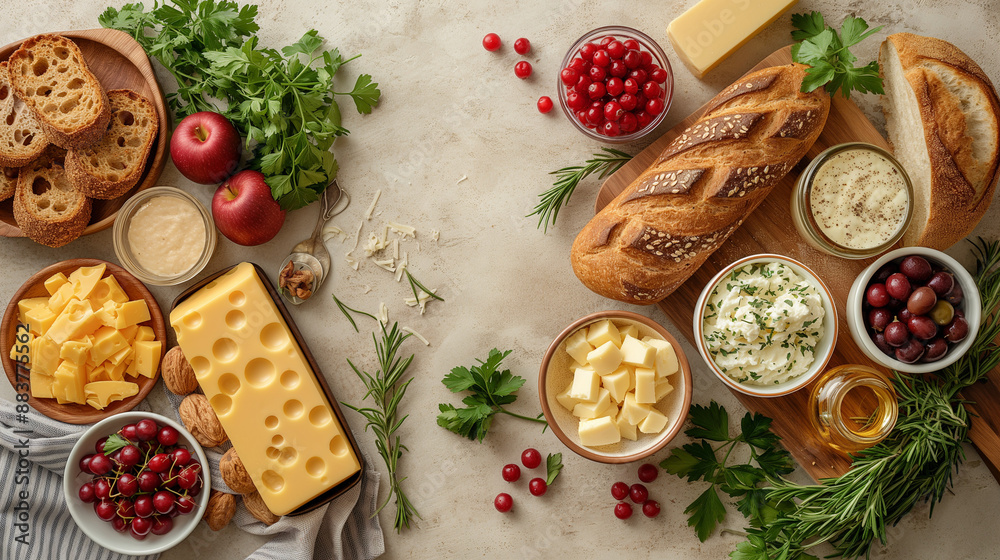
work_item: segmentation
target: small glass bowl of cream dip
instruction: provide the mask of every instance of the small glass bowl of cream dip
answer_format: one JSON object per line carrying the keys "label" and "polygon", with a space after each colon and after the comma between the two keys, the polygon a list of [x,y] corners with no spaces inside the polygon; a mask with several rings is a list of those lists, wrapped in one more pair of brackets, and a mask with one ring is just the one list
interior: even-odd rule
{"label": "small glass bowl of cream dip", "polygon": [[191,279],[204,269],[213,254],[216,244],[216,231],[211,215],[202,203],[190,194],[173,187],[158,186],[139,192],[122,206],[115,221],[113,236],[115,253],[122,266],[145,283],[155,285],[176,285]]}
{"label": "small glass bowl of cream dip", "polygon": [[875,145],[864,143],[846,143],[830,147],[813,159],[799,178],[791,198],[791,213],[798,231],[810,245],[824,252],[848,259],[860,259],[879,255],[893,246],[903,235],[910,222],[913,210],[913,189],[906,171],[890,153]]}

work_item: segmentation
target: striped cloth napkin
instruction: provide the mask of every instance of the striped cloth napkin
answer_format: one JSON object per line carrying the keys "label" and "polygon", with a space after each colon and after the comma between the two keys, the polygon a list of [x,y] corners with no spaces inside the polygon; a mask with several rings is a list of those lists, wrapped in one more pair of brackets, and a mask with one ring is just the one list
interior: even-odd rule
{"label": "striped cloth napkin", "polygon": [[[66,507],[62,487],[62,476],[67,458],[74,444],[89,426],[70,425],[53,420],[30,409],[26,414],[17,413],[14,403],[0,399],[0,546],[0,558],[24,560],[69,559],[101,560],[156,559],[157,555],[134,557],[112,552],[91,541],[77,526]],[[376,512],[379,477],[377,470],[369,468],[360,484],[331,503],[304,515],[281,518],[275,525],[267,526],[253,518],[241,504],[233,520],[240,529],[253,534],[270,536],[269,541],[247,558],[257,560],[334,560],[353,559],[370,560],[384,553],[384,540]],[[229,491],[218,475],[221,452],[207,449],[213,488]],[[139,408],[149,409],[145,402]]]}

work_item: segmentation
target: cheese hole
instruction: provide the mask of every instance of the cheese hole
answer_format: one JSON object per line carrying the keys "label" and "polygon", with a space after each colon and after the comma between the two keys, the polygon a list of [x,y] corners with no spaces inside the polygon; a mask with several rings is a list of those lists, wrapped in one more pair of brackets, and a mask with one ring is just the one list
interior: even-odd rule
{"label": "cheese hole", "polygon": [[273,446],[281,446],[284,442],[283,435],[282,437],[280,434],[273,436],[271,442]]}
{"label": "cheese hole", "polygon": [[219,378],[219,389],[224,393],[228,395],[233,395],[239,391],[240,387],[240,381],[233,373],[226,373]]}
{"label": "cheese hole", "polygon": [[266,456],[273,460],[277,460],[280,455],[280,450],[275,447],[268,447],[266,451]]}
{"label": "cheese hole", "polygon": [[107,283],[99,282],[94,288],[92,292],[90,297],[99,300],[107,298],[110,292],[110,288]]}
{"label": "cheese hole", "polygon": [[208,373],[210,369],[210,364],[206,357],[200,356],[196,356],[189,361],[196,375],[200,377]]}
{"label": "cheese hole", "polygon": [[213,354],[218,361],[225,362],[229,362],[235,359],[238,353],[238,346],[232,339],[226,338],[220,338],[213,344]]}
{"label": "cheese hole", "polygon": [[197,312],[193,312],[184,317],[183,321],[184,325],[190,328],[195,328],[199,327],[202,323],[202,319],[201,315]]}
{"label": "cheese hole", "polygon": [[339,434],[332,438],[329,447],[332,454],[339,457],[347,454],[348,450],[347,443],[342,435]]}
{"label": "cheese hole", "polygon": [[284,404],[283,409],[284,414],[291,419],[295,419],[303,415],[304,411],[304,407],[302,403],[295,399],[291,399]]}
{"label": "cheese hole", "polygon": [[263,327],[260,333],[260,339],[262,344],[269,349],[274,350],[279,350],[288,344],[289,339],[285,330],[278,322],[273,322]]}
{"label": "cheese hole", "polygon": [[322,427],[331,422],[331,416],[329,410],[323,406],[316,406],[309,412],[309,422],[315,426]]}
{"label": "cheese hole", "polygon": [[263,387],[269,385],[273,380],[276,374],[275,368],[272,362],[264,358],[255,358],[248,363],[245,370],[245,376],[250,385],[257,387]]}
{"label": "cheese hole", "polygon": [[244,313],[239,310],[231,310],[226,316],[225,320],[227,325],[234,330],[238,330],[244,327],[247,321]]}
{"label": "cheese hole", "polygon": [[266,418],[264,423],[266,428],[274,430],[278,427],[279,421],[277,417],[273,415],[271,415]]}
{"label": "cheese hole", "polygon": [[282,449],[278,458],[278,461],[284,466],[288,467],[295,463],[297,459],[297,452],[295,448],[287,447]]}
{"label": "cheese hole", "polygon": [[226,415],[232,407],[232,399],[230,396],[222,394],[217,394],[212,398],[210,402],[216,413],[220,416]]}
{"label": "cheese hole", "polygon": [[312,477],[320,477],[325,473],[326,469],[325,461],[318,457],[311,457],[306,463],[306,470]]}
{"label": "cheese hole", "polygon": [[293,389],[298,386],[300,382],[300,378],[297,372],[289,370],[284,372],[281,376],[280,381],[283,387],[287,389]]}
{"label": "cheese hole", "polygon": [[240,306],[244,304],[246,300],[246,297],[244,293],[238,290],[236,290],[229,295],[229,299],[230,303],[236,306]]}

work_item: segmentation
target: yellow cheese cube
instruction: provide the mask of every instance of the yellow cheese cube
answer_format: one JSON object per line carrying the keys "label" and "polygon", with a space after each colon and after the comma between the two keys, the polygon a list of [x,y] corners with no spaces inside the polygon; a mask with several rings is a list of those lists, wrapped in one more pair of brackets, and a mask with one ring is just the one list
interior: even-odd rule
{"label": "yellow cheese cube", "polygon": [[138,332],[139,326],[134,325],[124,328],[119,331],[123,338],[125,338],[129,345],[132,345],[135,341],[136,336]]}
{"label": "yellow cheese cube", "polygon": [[60,346],[59,357],[64,360],[67,360],[79,366],[85,365],[89,353],[93,345],[89,338],[82,338],[84,339],[67,341]]}
{"label": "yellow cheese cube", "polygon": [[51,328],[46,332],[45,337],[50,338],[58,344],[62,344],[68,340],[79,339],[96,331],[100,326],[100,322],[88,302],[73,299],[65,308],[52,324]]}
{"label": "yellow cheese cube", "polygon": [[112,379],[105,363],[103,363],[91,368],[85,368],[88,382],[103,381],[110,381]]}
{"label": "yellow cheese cube", "polygon": [[65,395],[64,399],[70,402],[81,404],[85,404],[86,400],[84,392],[84,386],[87,382],[86,375],[79,366],[64,360],[59,365],[53,375],[55,379],[55,385],[60,385]]}
{"label": "yellow cheese cube", "polygon": [[587,365],[587,354],[594,349],[587,340],[587,333],[586,329],[581,329],[570,335],[566,340],[566,351],[579,365]]}
{"label": "yellow cheese cube", "polygon": [[18,307],[19,313],[18,318],[20,323],[26,325],[28,324],[27,313],[33,309],[47,306],[48,298],[44,297],[39,297],[35,298],[28,298],[18,301]]}
{"label": "yellow cheese cube", "polygon": [[656,351],[655,369],[657,374],[657,378],[662,378],[674,374],[679,370],[679,366],[675,351],[670,343],[661,339],[647,338],[643,341],[654,347]]}
{"label": "yellow cheese cube", "polygon": [[131,360],[127,360],[127,365],[124,374],[134,378],[138,376],[138,362],[135,358],[134,352]]}
{"label": "yellow cheese cube", "polygon": [[64,273],[58,272],[45,280],[44,285],[50,296],[56,293],[60,287],[68,283],[68,280]]}
{"label": "yellow cheese cube", "polygon": [[57,318],[57,314],[51,311],[49,307],[45,306],[32,309],[26,312],[25,317],[31,333],[37,336],[41,336],[49,330]]}
{"label": "yellow cheese cube", "polygon": [[128,365],[132,362],[122,362],[118,364],[113,364],[109,362],[102,362],[108,373],[108,378],[113,381],[123,381]]}
{"label": "yellow cheese cube", "polygon": [[597,397],[594,402],[582,402],[576,405],[573,410],[573,415],[582,418],[595,418],[603,415],[603,413],[613,406],[607,389],[601,388]]}
{"label": "yellow cheese cube", "polygon": [[630,423],[625,417],[623,413],[619,411],[615,419],[615,423],[620,433],[622,438],[628,439],[632,441],[636,441],[638,435],[636,426]]}
{"label": "yellow cheese cube", "polygon": [[627,393],[621,412],[627,421],[633,425],[638,425],[648,415],[652,408],[650,405],[637,403],[634,393]]}
{"label": "yellow cheese cube", "polygon": [[617,348],[621,343],[621,336],[616,326],[609,320],[602,320],[590,325],[587,330],[587,340],[590,345],[596,348],[608,342],[612,342]]}
{"label": "yellow cheese cube", "polygon": [[612,399],[616,403],[623,403],[625,395],[629,390],[630,381],[633,374],[628,367],[623,365],[610,374],[601,377],[602,386],[608,390]]}
{"label": "yellow cheese cube", "polygon": [[134,343],[135,355],[134,359],[137,363],[137,372],[141,375],[150,378],[154,377],[157,373],[160,361],[162,347],[160,341],[141,341]]}
{"label": "yellow cheese cube", "polygon": [[654,404],[657,400],[655,396],[655,388],[656,374],[655,370],[644,368],[635,368],[635,381],[636,385],[634,393],[636,402],[640,404]]}
{"label": "yellow cheese cube", "polygon": [[148,326],[139,326],[135,335],[134,341],[151,341],[155,340],[155,334],[152,328]]}
{"label": "yellow cheese cube", "polygon": [[39,398],[54,398],[52,391],[52,388],[55,381],[53,377],[40,374],[32,369],[29,374],[30,392],[32,397]]}
{"label": "yellow cheese cube", "polygon": [[639,328],[634,324],[630,323],[619,326],[618,327],[620,335],[623,341],[626,336],[630,336],[634,338],[640,338]]}
{"label": "yellow cheese cube", "polygon": [[118,311],[116,324],[116,328],[121,329],[150,320],[150,315],[145,300],[134,300],[122,304]]}
{"label": "yellow cheese cube", "polygon": [[600,380],[599,376],[592,368],[586,367],[579,367],[575,369],[573,382],[569,394],[570,397],[582,402],[595,402],[599,394]]}
{"label": "yellow cheese cube", "polygon": [[90,351],[90,355],[95,363],[101,363],[124,348],[128,348],[129,344],[119,331],[113,328],[104,326],[100,328],[95,332],[93,346]]}
{"label": "yellow cheese cube", "polygon": [[67,283],[61,286],[55,293],[50,296],[47,305],[52,312],[58,315],[62,312],[67,305],[74,297],[73,288],[73,284]]}
{"label": "yellow cheese cube", "polygon": [[95,308],[102,306],[109,301],[119,304],[122,304],[128,301],[128,297],[116,279],[113,275],[109,275],[98,282],[88,297],[89,300],[94,304]]}
{"label": "yellow cheese cube", "polygon": [[598,375],[605,375],[613,372],[622,364],[622,353],[612,340],[604,343],[588,354],[587,358],[590,365]]}
{"label": "yellow cheese cube", "polygon": [[40,338],[36,338],[31,349],[32,370],[44,375],[54,375],[60,364],[60,346],[46,336]]}
{"label": "yellow cheese cube", "polygon": [[585,419],[580,421],[579,428],[579,435],[581,444],[585,446],[592,447],[615,444],[620,442],[621,436],[616,424],[612,418],[606,416],[590,420]]}
{"label": "yellow cheese cube", "polygon": [[136,395],[138,392],[138,385],[132,382],[118,381],[99,381],[85,384],[84,389],[88,404],[98,409],[102,410],[112,402]]}
{"label": "yellow cheese cube", "polygon": [[657,402],[658,402],[673,391],[673,387],[668,379],[665,378],[656,380],[655,389],[655,397]]}
{"label": "yellow cheese cube", "polygon": [[630,336],[625,336],[622,342],[621,349],[623,362],[634,366],[646,368],[653,368],[655,363],[656,349],[652,346]]}
{"label": "yellow cheese cube", "polygon": [[557,402],[572,413],[574,408],[580,401],[570,396],[570,392],[574,383],[570,382],[564,391],[556,395]]}
{"label": "yellow cheese cube", "polygon": [[68,279],[73,285],[73,292],[75,297],[82,300],[87,299],[91,294],[95,287],[101,279],[106,269],[106,265],[104,263],[90,267],[81,267],[71,273]]}
{"label": "yellow cheese cube", "polygon": [[14,343],[11,348],[9,356],[12,361],[21,363],[27,365],[31,363],[31,349],[34,343],[35,337],[32,333],[19,330]]}
{"label": "yellow cheese cube", "polygon": [[646,417],[638,424],[638,428],[642,433],[651,434],[656,434],[661,432],[667,424],[668,418],[662,413],[658,409],[652,408]]}
{"label": "yellow cheese cube", "polygon": [[110,300],[104,303],[100,308],[96,309],[95,313],[98,317],[102,325],[111,328],[116,328],[118,312],[120,305]]}
{"label": "yellow cheese cube", "polygon": [[118,365],[124,362],[126,366],[133,361],[134,349],[131,345],[126,345],[126,346],[108,358],[107,361],[114,365]]}

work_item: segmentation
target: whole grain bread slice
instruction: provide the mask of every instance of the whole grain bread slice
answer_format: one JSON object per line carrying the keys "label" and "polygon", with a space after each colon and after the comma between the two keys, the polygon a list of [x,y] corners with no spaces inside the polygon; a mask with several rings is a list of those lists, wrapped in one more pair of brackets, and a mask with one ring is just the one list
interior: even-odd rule
{"label": "whole grain bread slice", "polygon": [[78,189],[74,188],[64,170],[63,161],[64,154],[51,150],[46,155],[20,169],[13,205],[14,216],[20,229],[32,240],[51,247],[60,247],[80,237],[89,223],[91,215],[91,200]]}
{"label": "whole grain bread slice", "polygon": [[16,95],[21,98],[37,119],[51,142],[65,149],[86,147],[99,141],[106,131],[111,117],[108,99],[101,85],[89,69],[79,48],[74,42],[62,36],[49,34],[29,38],[8,58],[8,73]]}
{"label": "whole grain bread slice", "polygon": [[0,167],[0,201],[2,201],[12,197],[15,193],[18,177],[19,168],[13,167]]}
{"label": "whole grain bread slice", "polygon": [[27,107],[22,100],[15,95],[9,79],[8,62],[3,60],[0,64],[0,167],[9,168],[18,168],[41,156],[49,142],[46,134],[32,112]]}
{"label": "whole grain bread slice", "polygon": [[131,189],[140,179],[157,133],[159,124],[155,108],[150,101],[132,90],[112,90],[107,92],[112,114],[111,126],[100,142],[88,148],[69,150],[66,161],[66,170],[73,184],[89,197],[99,199],[112,199],[123,195]]}

